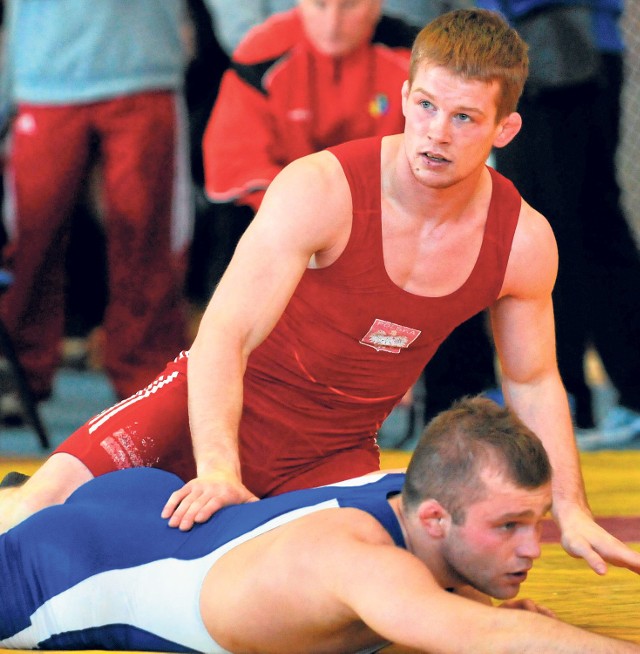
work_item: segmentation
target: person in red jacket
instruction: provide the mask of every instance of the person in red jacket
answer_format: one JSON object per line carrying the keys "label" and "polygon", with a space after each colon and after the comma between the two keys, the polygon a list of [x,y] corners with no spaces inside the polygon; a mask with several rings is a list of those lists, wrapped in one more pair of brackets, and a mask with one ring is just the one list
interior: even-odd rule
{"label": "person in red jacket", "polygon": [[381,0],[322,3],[302,0],[294,9],[275,14],[249,32],[234,52],[229,69],[225,73],[203,140],[206,196],[218,206],[211,209],[211,219],[217,223],[212,265],[219,271],[213,274],[213,284],[225,268],[239,238],[259,207],[266,189],[278,172],[295,159],[351,139],[396,133],[402,130],[404,120],[398,91],[407,77],[410,49],[418,30],[399,19],[381,15]]}

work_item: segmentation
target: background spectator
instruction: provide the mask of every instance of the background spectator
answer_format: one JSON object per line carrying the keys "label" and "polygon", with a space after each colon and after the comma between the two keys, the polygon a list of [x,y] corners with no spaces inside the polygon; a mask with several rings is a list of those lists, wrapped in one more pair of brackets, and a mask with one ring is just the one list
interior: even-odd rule
{"label": "background spectator", "polygon": [[225,73],[203,142],[206,192],[209,198],[219,204],[214,209],[217,251],[212,254],[211,286],[215,285],[226,266],[240,236],[253,217],[270,182],[283,167],[295,159],[350,139],[399,132],[404,128],[399,91],[408,74],[409,49],[418,30],[399,20],[381,15],[381,0],[361,0],[347,4],[333,0],[319,7],[309,0],[301,0],[297,7],[273,16],[250,33],[232,57],[230,69]]}
{"label": "background spectator", "polygon": [[[480,0],[478,4],[502,10],[530,43],[531,73],[518,109],[523,117],[524,128],[511,144],[495,153],[497,168],[514,182],[526,200],[548,217],[557,239],[560,258],[558,278],[554,292],[559,368],[565,384],[574,399],[578,441],[585,448],[628,441],[640,434],[640,259],[636,243],[621,207],[615,160],[619,140],[620,102],[623,79],[623,44],[618,23],[623,11],[623,0],[587,0],[578,6],[567,0],[498,0]],[[581,431],[594,427],[593,399],[585,374],[585,353],[591,345],[597,350],[607,374],[619,395],[619,404],[609,411],[596,431]]]}
{"label": "background spectator", "polygon": [[182,97],[185,63],[182,29],[185,23],[184,3],[161,0],[133,0],[125,5],[117,0],[61,0],[45,3],[34,0],[17,0],[7,5],[3,105],[17,111],[11,129],[5,184],[5,223],[9,241],[4,254],[15,275],[15,282],[3,298],[0,312],[14,340],[36,396],[42,399],[50,394],[64,328],[65,253],[70,231],[70,219],[80,189],[93,162],[97,160],[108,253],[108,304],[103,321],[106,335],[105,366],[118,396],[124,397],[144,386],[161,370],[169,355],[186,344],[183,287],[185,261],[192,230],[192,209],[185,108]]}

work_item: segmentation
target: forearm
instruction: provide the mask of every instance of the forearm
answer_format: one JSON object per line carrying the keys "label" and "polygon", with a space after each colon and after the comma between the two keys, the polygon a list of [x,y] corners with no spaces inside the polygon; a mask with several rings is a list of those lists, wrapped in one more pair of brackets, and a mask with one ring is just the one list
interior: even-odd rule
{"label": "forearm", "polygon": [[[289,267],[280,279],[276,272],[277,263],[270,259],[261,231],[270,227],[258,228],[255,220],[241,239],[231,260],[202,317],[196,337],[190,351],[188,369],[188,393],[189,421],[198,476],[208,475],[212,471],[240,478],[238,433],[243,406],[244,376],[250,354],[267,336],[279,318],[299,276],[289,274]],[[276,248],[282,259],[282,249]]]}
{"label": "forearm", "polygon": [[[408,625],[392,641],[419,651],[472,652],[476,654],[582,654],[640,654],[640,644],[611,638],[574,626],[555,618],[531,611],[497,608],[479,605],[474,602],[466,605],[458,604],[453,611],[445,609],[446,616],[435,615],[431,612],[431,622],[427,627],[421,626],[414,628],[414,624]],[[434,629],[433,625],[442,625],[442,629]],[[457,628],[461,624],[466,625],[463,630]]]}
{"label": "forearm", "polygon": [[[384,590],[370,590],[373,600],[364,602],[358,608],[366,623],[377,633],[390,642],[420,652],[472,652],[476,654],[583,654],[640,654],[640,645],[613,639],[590,632],[537,612],[487,606],[450,593],[445,593],[421,586],[404,576]],[[431,616],[427,625],[424,620],[425,614]],[[415,576],[420,579],[417,570]]]}
{"label": "forearm", "polygon": [[559,620],[532,613],[521,611],[501,610],[498,620],[494,621],[491,631],[494,635],[491,639],[491,646],[487,650],[493,653],[516,654],[538,654],[542,652],[568,654],[583,654],[587,652],[595,654],[639,654],[640,646],[634,643],[610,638],[570,625]]}
{"label": "forearm", "polygon": [[503,378],[503,390],[506,401],[543,442],[553,468],[553,490],[554,512],[561,513],[564,507],[577,505],[588,511],[588,506],[572,424],[566,392],[558,375],[550,373],[529,383],[518,383],[506,377]]}
{"label": "forearm", "polygon": [[204,318],[199,333],[190,351],[188,367],[188,394],[189,418],[193,449],[198,476],[203,476],[215,470],[241,479],[238,446],[238,429],[242,407],[242,381],[244,372],[245,358],[225,341],[220,348],[215,329],[208,330]]}

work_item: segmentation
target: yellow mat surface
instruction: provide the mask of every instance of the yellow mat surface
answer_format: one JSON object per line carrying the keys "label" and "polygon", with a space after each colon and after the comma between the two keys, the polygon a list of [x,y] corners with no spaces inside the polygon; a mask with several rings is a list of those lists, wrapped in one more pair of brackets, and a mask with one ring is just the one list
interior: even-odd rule
{"label": "yellow mat surface", "polygon": [[[597,577],[583,561],[570,558],[557,543],[544,544],[542,557],[535,565],[522,589],[521,596],[531,598],[555,611],[558,617],[568,622],[602,634],[619,637],[640,643],[640,576],[626,570],[611,568],[605,577]],[[625,533],[638,534],[631,539],[633,548],[640,551],[640,532],[636,527],[640,522],[640,451],[606,451],[580,454],[589,501],[594,514],[599,517],[618,517],[628,519],[633,528]],[[0,464],[0,477],[11,469],[30,474],[41,464],[41,460],[1,459]],[[384,469],[401,468],[407,465],[410,454],[406,452],[383,452],[382,465]],[[409,654],[408,650],[395,646],[384,649],[385,654]],[[0,650],[1,653],[20,650]]]}

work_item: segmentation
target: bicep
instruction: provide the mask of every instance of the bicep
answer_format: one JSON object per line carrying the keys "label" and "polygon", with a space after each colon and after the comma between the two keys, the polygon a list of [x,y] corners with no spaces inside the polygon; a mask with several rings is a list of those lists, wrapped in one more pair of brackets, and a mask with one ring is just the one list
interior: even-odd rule
{"label": "bicep", "polygon": [[555,333],[551,295],[545,298],[527,299],[508,297],[500,299],[490,310],[493,336],[503,378],[521,383],[531,382],[556,367],[555,344]]}
{"label": "bicep", "polygon": [[515,381],[526,383],[555,368],[555,333],[552,294],[558,267],[557,249],[552,231],[546,219],[525,204],[514,242],[500,299],[490,309],[492,331],[503,375]]}
{"label": "bicep", "polygon": [[212,298],[202,321],[224,321],[227,328],[244,341],[245,348],[250,352],[266,337],[284,311],[313,254],[331,247],[344,231],[345,214],[338,200],[333,200],[323,177],[313,162],[288,167],[278,175],[270,187],[255,218],[240,240],[233,257]]}

